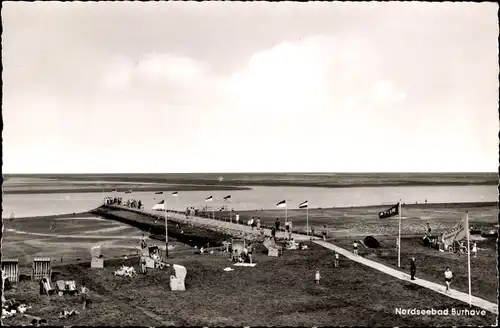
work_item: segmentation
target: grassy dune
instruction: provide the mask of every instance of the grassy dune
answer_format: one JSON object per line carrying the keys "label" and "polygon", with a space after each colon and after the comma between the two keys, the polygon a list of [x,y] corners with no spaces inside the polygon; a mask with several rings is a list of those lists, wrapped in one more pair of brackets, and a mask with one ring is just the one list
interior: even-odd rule
{"label": "grassy dune", "polygon": [[[417,278],[425,279],[431,281],[444,285],[444,272],[447,266],[452,270],[454,277],[452,288],[468,293],[468,281],[467,256],[438,251],[434,249],[423,246],[421,238],[403,238],[401,242],[401,270],[409,274],[409,265],[411,257],[415,257],[417,265]],[[472,294],[494,303],[498,302],[497,254],[495,238],[489,238],[476,241],[479,248],[478,257],[471,259],[471,278]],[[377,249],[372,249],[361,247],[358,253],[362,256],[397,269],[397,257],[396,238],[392,237],[377,237],[382,246]],[[347,238],[337,239],[333,238],[332,243],[348,250],[352,249],[353,238],[345,239]]]}
{"label": "grassy dune", "polygon": [[[156,271],[130,279],[115,277],[111,274],[122,261],[107,261],[103,270],[88,270],[88,264],[71,265],[59,268],[61,272],[60,279],[74,279],[79,284],[84,281],[92,292],[93,305],[78,316],[66,319],[57,319],[57,313],[63,309],[69,310],[79,306],[79,299],[54,296],[49,300],[46,296],[39,296],[36,283],[22,282],[17,290],[7,292],[7,296],[28,303],[34,307],[30,312],[48,319],[50,325],[74,325],[82,323],[86,325],[126,325],[155,326],[164,325],[187,326],[357,326],[379,326],[490,325],[495,323],[495,317],[489,313],[483,316],[402,316],[394,313],[396,308],[440,309],[451,308],[465,309],[467,305],[428,290],[403,282],[348,260],[342,260],[342,268],[332,269],[332,257],[329,251],[310,245],[310,250],[285,252],[284,257],[270,258],[259,252],[254,255],[257,265],[253,268],[235,268],[234,272],[223,272],[223,268],[229,265],[226,256],[221,254],[176,256],[172,261],[185,266],[188,271],[185,292],[170,292],[169,287],[169,272]],[[321,285],[315,285],[313,279],[316,268],[320,270],[322,277]],[[23,318],[5,320],[4,324],[22,324]],[[137,266],[137,259],[129,259],[124,263]]]}

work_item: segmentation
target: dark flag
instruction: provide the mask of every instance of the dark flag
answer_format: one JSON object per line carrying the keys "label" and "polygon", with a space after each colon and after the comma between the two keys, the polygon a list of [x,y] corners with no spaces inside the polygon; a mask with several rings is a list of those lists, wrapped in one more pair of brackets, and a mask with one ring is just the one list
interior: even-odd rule
{"label": "dark flag", "polygon": [[231,195],[228,195],[224,197],[223,200],[225,200],[225,201],[231,198]]}
{"label": "dark flag", "polygon": [[155,192],[155,194],[160,195],[164,193],[161,191],[157,191],[159,192]]}
{"label": "dark flag", "polygon": [[286,200],[284,200],[278,203],[277,204],[276,206],[279,208],[286,207]]}
{"label": "dark flag", "polygon": [[383,219],[395,216],[399,214],[399,203],[386,210],[378,213],[379,219]]}

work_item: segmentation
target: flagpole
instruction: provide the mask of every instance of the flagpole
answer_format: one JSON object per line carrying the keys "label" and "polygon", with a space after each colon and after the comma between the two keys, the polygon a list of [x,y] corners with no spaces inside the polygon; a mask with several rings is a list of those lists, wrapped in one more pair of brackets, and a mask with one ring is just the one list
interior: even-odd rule
{"label": "flagpole", "polygon": [[307,236],[309,236],[309,232],[308,217],[308,205],[307,203],[306,212],[306,232]]}
{"label": "flagpole", "polygon": [[166,193],[164,193],[164,207],[165,231],[165,235],[166,253],[166,258],[168,258],[168,221],[167,210],[167,206]]}
{"label": "flagpole", "polygon": [[285,221],[287,221],[287,202],[285,199]]}
{"label": "flagpole", "polygon": [[469,234],[470,236],[469,226],[468,211],[466,211],[466,227],[467,241],[468,265],[468,278],[469,298],[469,305],[471,308],[472,304],[471,285],[471,273],[470,254],[470,240]]}
{"label": "flagpole", "polygon": [[401,198],[399,201],[398,207],[399,205],[398,213],[399,211],[399,221],[398,244],[398,268],[401,267],[400,259],[401,241]]}

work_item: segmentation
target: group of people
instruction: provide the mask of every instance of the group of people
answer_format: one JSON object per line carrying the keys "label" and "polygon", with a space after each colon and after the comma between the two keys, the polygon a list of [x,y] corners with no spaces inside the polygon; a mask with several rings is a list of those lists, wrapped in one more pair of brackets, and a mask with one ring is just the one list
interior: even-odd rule
{"label": "group of people", "polygon": [[141,200],[131,199],[124,201],[122,197],[105,197],[104,201],[105,205],[121,205],[126,206],[132,208],[142,209],[144,208],[143,204]]}
{"label": "group of people", "polygon": [[[450,289],[450,286],[453,278],[453,274],[450,268],[451,267],[446,267],[444,274],[446,288],[445,289],[445,293],[449,293]],[[410,258],[410,278],[411,280],[415,280],[416,270],[416,266],[415,257]]]}
{"label": "group of people", "polygon": [[249,245],[244,245],[241,254],[237,248],[233,249],[230,250],[231,254],[230,259],[233,263],[245,263],[243,262],[253,263],[252,256],[253,251],[253,247],[252,243],[247,244]]}
{"label": "group of people", "polygon": [[104,201],[105,203],[105,205],[121,205],[123,201],[122,197],[105,197]]}

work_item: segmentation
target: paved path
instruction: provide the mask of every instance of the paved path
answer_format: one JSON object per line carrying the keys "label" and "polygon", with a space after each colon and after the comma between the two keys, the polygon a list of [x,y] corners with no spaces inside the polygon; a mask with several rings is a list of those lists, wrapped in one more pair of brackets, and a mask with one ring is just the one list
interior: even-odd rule
{"label": "paved path", "polygon": [[[313,241],[317,244],[334,251],[347,258],[385,273],[402,280],[404,280],[429,289],[454,299],[469,303],[469,294],[455,290],[451,290],[449,293],[445,293],[445,286],[425,280],[417,278],[415,280],[411,280],[409,275],[405,273],[376,262],[354,254],[344,249],[327,242],[321,241]],[[472,303],[473,305],[498,315],[498,305],[483,299],[473,296],[472,297]]]}

